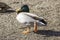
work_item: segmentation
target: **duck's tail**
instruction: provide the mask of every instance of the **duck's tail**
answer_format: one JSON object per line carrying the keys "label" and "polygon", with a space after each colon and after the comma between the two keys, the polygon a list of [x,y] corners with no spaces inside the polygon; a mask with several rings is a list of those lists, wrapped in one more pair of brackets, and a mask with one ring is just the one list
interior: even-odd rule
{"label": "duck's tail", "polygon": [[38,24],[41,25],[46,26],[47,24],[47,22],[43,19],[39,19],[39,20]]}
{"label": "duck's tail", "polygon": [[38,20],[44,25],[47,25],[47,22],[43,19],[42,20]]}

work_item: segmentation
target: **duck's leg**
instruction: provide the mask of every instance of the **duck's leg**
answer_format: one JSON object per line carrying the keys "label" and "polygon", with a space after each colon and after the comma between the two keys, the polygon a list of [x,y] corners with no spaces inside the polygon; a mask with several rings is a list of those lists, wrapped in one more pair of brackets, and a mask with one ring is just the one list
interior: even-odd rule
{"label": "duck's leg", "polygon": [[22,33],[24,34],[28,34],[30,31],[30,27],[27,27],[26,30],[25,29]]}
{"label": "duck's leg", "polygon": [[37,32],[37,22],[34,22],[34,32]]}

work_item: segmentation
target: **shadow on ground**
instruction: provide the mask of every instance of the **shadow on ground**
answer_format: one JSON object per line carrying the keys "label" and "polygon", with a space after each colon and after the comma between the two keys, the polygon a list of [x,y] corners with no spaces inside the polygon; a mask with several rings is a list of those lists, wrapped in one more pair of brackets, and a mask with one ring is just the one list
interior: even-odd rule
{"label": "shadow on ground", "polygon": [[60,31],[56,31],[48,30],[37,30],[39,31],[35,34],[39,34],[47,36],[45,37],[56,36],[60,36]]}

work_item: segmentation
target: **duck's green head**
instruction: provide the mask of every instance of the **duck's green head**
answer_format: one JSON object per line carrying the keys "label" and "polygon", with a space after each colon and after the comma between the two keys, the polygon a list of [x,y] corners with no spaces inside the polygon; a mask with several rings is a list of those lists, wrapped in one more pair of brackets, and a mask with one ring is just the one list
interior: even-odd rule
{"label": "duck's green head", "polygon": [[24,12],[29,12],[29,8],[28,5],[24,5],[20,8],[22,9],[17,9],[16,11],[17,13]]}

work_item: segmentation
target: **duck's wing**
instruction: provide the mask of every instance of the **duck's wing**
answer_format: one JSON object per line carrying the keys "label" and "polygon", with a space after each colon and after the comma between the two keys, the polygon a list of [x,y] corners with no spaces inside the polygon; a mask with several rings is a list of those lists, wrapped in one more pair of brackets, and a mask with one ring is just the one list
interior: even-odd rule
{"label": "duck's wing", "polygon": [[25,15],[26,15],[34,19],[35,20],[39,20],[44,18],[41,18],[38,16],[34,14],[30,13],[26,13]]}
{"label": "duck's wing", "polygon": [[34,20],[38,20],[39,22],[44,24],[45,25],[48,23],[42,18],[41,18],[34,14],[26,13],[28,14],[24,14],[26,15],[34,19]]}

